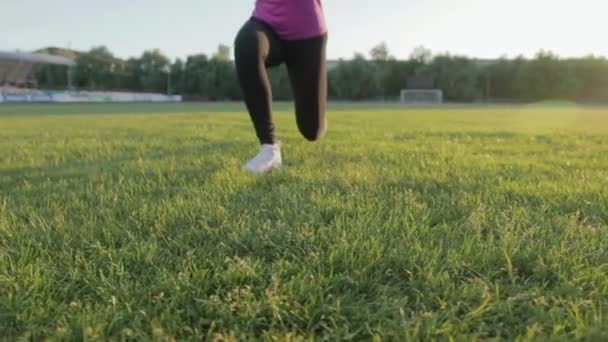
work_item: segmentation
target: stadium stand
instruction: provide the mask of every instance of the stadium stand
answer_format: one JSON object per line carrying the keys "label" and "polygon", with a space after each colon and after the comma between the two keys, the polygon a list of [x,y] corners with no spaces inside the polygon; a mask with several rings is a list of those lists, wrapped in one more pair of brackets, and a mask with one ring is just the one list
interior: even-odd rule
{"label": "stadium stand", "polygon": [[65,66],[70,80],[71,75],[71,69],[77,64],[72,60],[66,57],[35,53],[25,53],[0,51],[0,102],[81,102],[182,102],[182,97],[178,95],[170,95],[146,93],[96,92],[78,91],[73,89],[63,90],[39,90],[32,74],[37,65],[54,65]]}
{"label": "stadium stand", "polygon": [[36,85],[32,77],[32,72],[37,65],[58,65],[67,66],[66,70],[76,65],[74,61],[64,57],[40,54],[0,51],[0,86],[10,86],[20,88],[30,88]]}
{"label": "stadium stand", "polygon": [[36,89],[37,85],[32,75],[36,66],[41,65],[57,65],[66,66],[66,72],[75,65],[74,61],[64,57],[40,54],[0,51],[0,102],[48,102],[53,99],[49,93]]}

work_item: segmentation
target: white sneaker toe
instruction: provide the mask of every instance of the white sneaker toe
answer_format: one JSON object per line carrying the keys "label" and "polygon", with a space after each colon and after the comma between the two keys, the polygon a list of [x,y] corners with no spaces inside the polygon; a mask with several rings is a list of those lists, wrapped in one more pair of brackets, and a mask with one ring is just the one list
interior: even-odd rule
{"label": "white sneaker toe", "polygon": [[261,148],[259,153],[244,166],[247,171],[260,174],[268,172],[274,169],[279,169],[282,165],[282,160],[280,148],[279,144],[264,144]]}

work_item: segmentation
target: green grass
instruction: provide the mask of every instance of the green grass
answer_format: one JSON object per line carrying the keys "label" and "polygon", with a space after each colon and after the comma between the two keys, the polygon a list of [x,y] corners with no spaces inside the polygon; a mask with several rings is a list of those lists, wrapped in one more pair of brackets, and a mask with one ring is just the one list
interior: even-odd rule
{"label": "green grass", "polygon": [[406,109],[388,106],[335,105],[329,112],[329,133],[321,143],[307,143],[297,133],[290,105],[280,104],[276,117],[287,167],[264,177],[243,174],[240,166],[258,151],[251,125],[241,105],[178,105],[0,106],[0,338],[91,340],[120,339],[152,340],[232,338],[362,340],[495,339],[608,340],[608,109],[522,107]]}

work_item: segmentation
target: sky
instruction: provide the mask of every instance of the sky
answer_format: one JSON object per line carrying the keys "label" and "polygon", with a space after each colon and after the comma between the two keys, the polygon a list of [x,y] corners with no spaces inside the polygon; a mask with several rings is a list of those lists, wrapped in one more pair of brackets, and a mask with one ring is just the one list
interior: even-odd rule
{"label": "sky", "polygon": [[[543,48],[565,57],[585,56],[590,54],[608,56],[608,47],[605,36],[608,31],[608,1],[603,0],[323,0],[329,29],[328,58],[333,59],[351,57],[355,51],[366,53],[379,42],[386,42],[393,56],[406,59],[415,47],[423,46],[437,53],[447,52],[481,58],[514,57],[518,55],[532,56]],[[0,50],[13,50],[29,51],[48,46],[69,47],[76,50],[87,50],[94,46],[105,45],[118,57],[139,56],[145,49],[158,48],[171,58],[183,57],[196,53],[212,53],[220,43],[231,45],[236,32],[252,12],[254,0],[6,0],[0,0]]]}

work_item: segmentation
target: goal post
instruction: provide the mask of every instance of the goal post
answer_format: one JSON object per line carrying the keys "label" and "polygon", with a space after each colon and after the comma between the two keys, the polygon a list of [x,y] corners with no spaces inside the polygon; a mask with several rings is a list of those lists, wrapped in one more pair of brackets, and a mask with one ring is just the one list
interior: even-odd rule
{"label": "goal post", "polygon": [[406,104],[439,104],[443,103],[443,91],[439,89],[405,89],[401,91],[400,98],[400,102]]}

